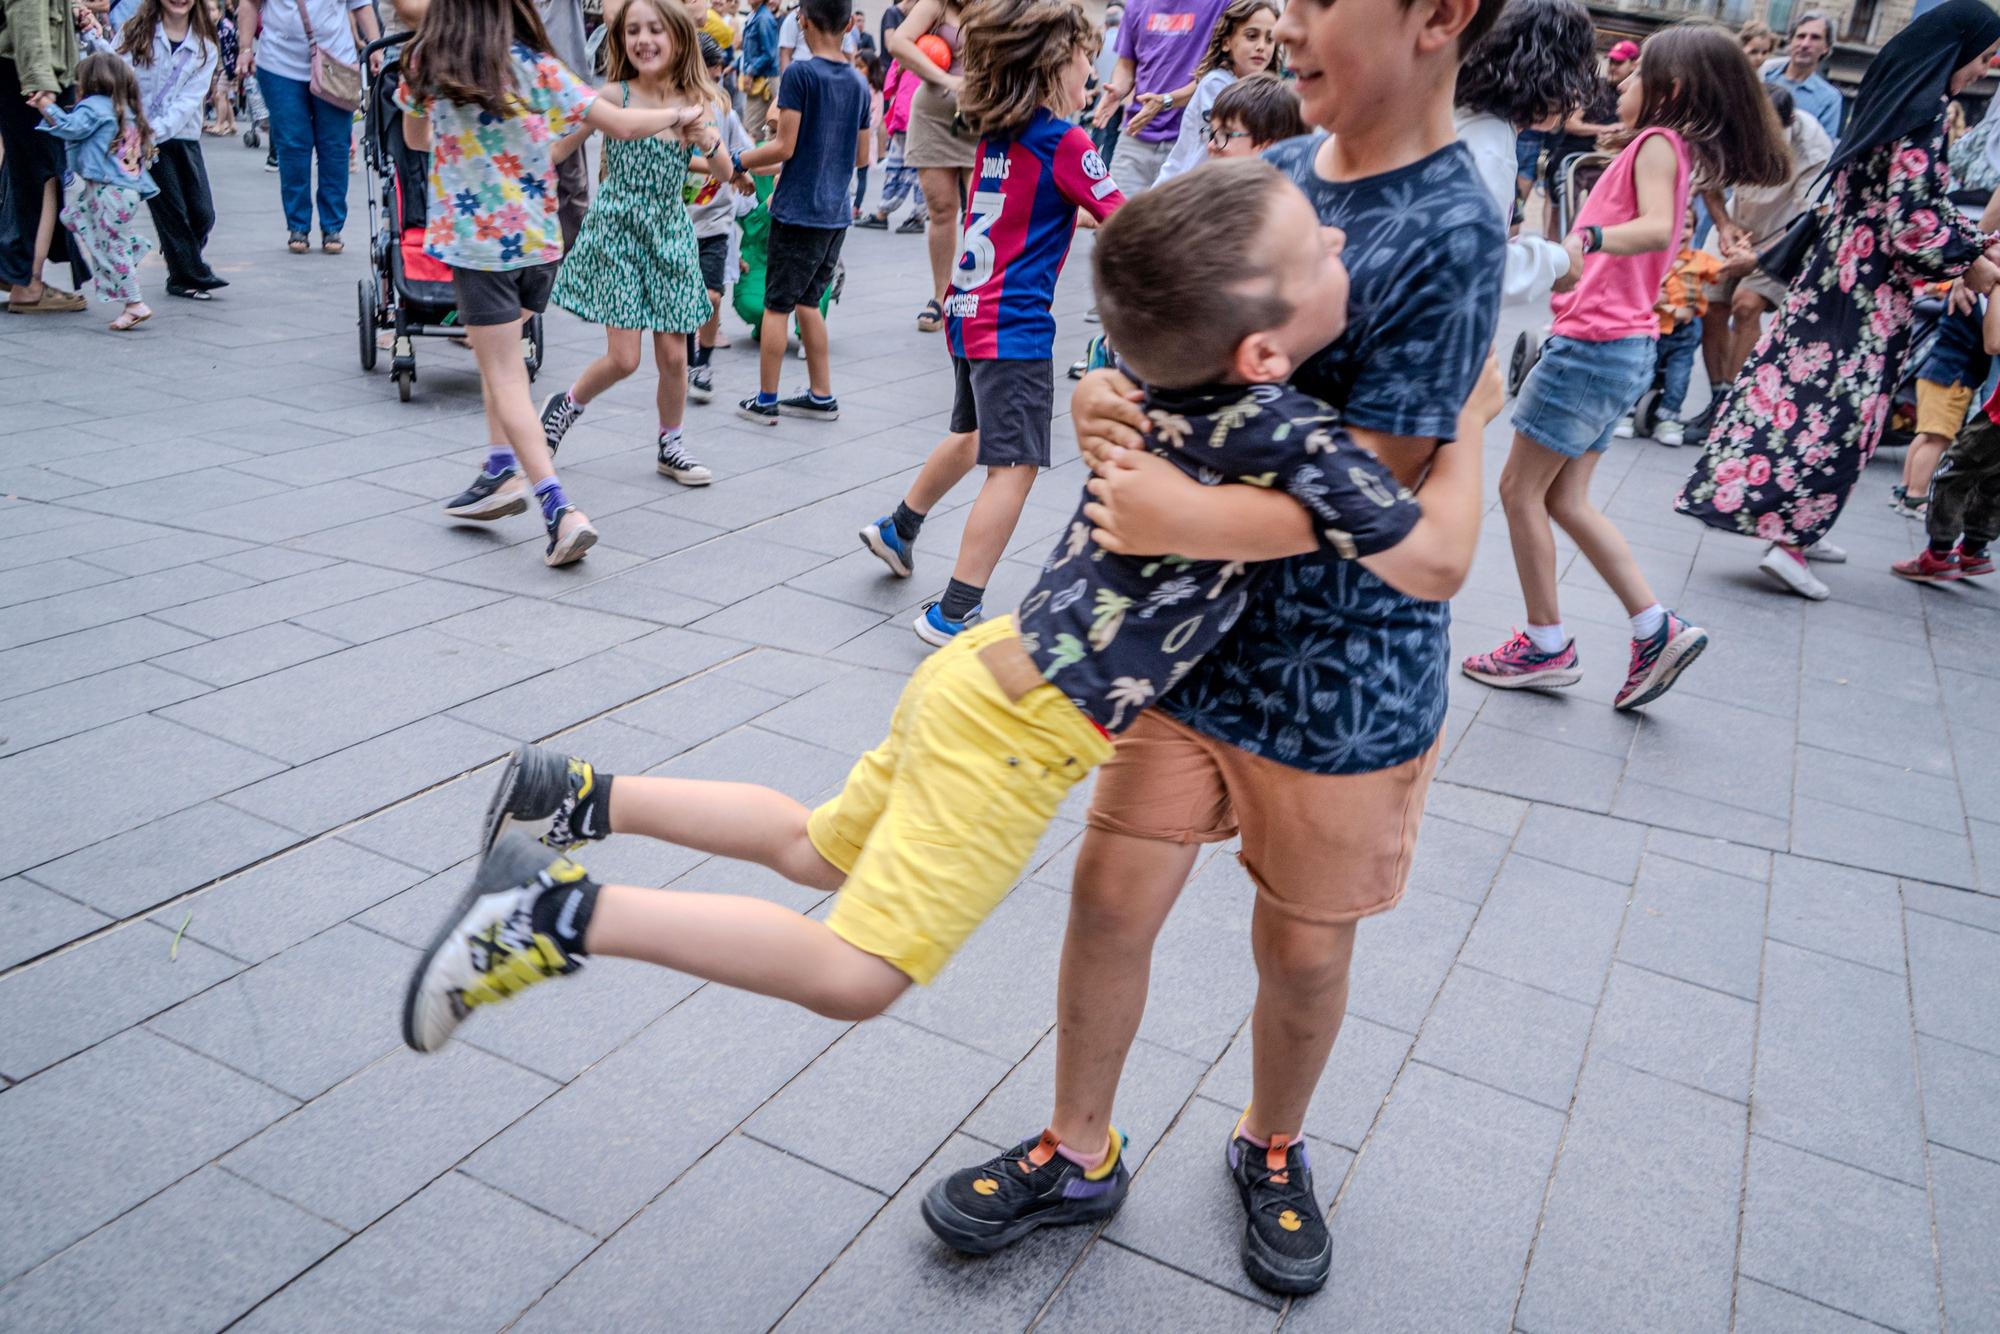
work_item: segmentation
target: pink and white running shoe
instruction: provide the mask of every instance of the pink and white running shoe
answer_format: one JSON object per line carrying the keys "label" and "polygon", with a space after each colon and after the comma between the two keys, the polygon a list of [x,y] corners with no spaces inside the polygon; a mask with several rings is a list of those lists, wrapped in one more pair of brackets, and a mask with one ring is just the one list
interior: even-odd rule
{"label": "pink and white running shoe", "polygon": [[1462,673],[1475,680],[1500,689],[1551,689],[1575,685],[1583,679],[1573,638],[1554,654],[1543,654],[1524,632],[1517,631],[1507,642],[1491,652],[1468,657],[1462,664]]}

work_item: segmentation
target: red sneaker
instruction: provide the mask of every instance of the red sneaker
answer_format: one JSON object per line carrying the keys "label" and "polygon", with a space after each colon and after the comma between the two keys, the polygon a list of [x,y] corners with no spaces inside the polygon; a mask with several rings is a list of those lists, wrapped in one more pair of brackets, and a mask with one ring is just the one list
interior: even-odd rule
{"label": "red sneaker", "polygon": [[[1919,583],[1937,583],[1955,581],[1964,577],[1957,550],[1940,557],[1926,547],[1914,557],[1891,565],[1892,572],[1900,577]],[[1992,567],[1989,560],[1986,568],[1989,572]]]}
{"label": "red sneaker", "polygon": [[1955,552],[1961,577],[1975,577],[1989,575],[1995,572],[1995,563],[1988,549],[1981,548],[1976,551],[1969,550],[1962,541]]}

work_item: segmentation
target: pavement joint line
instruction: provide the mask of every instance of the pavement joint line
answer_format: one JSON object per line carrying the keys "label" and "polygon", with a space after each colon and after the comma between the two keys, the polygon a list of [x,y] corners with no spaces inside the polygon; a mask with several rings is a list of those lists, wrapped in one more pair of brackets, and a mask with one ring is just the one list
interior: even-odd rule
{"label": "pavement joint line", "polygon": [[1846,1309],[1783,1286],[1739,1269],[1739,1276],[1817,1307],[1834,1312],[1875,1328],[1895,1331],[1895,1326],[1888,1326]]}
{"label": "pavement joint line", "polygon": [[[1903,950],[1903,990],[1911,1066],[1915,1089],[1928,1232],[1933,1270],[1933,1287],[1940,1330],[1950,1328],[1943,1274],[1942,1251],[1938,1227],[1935,1167],[1933,1163],[1924,1088],[1924,1067],[1916,1020],[1916,1007],[1910,957],[1907,915],[1898,912],[1898,924]],[[1897,898],[1900,908],[1902,896],[1899,891]]]}
{"label": "pavement joint line", "polygon": [[1768,935],[1767,941],[1784,945],[1789,948],[1825,959],[1866,969],[1883,975],[1907,980],[1907,971],[1899,972],[1823,949],[1803,944],[1775,935]]}

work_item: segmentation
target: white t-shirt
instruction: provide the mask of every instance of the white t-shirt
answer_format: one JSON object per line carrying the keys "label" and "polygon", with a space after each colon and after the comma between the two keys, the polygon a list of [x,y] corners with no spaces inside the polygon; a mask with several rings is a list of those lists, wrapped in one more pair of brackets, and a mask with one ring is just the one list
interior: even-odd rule
{"label": "white t-shirt", "polygon": [[[795,11],[786,15],[781,25],[778,44],[780,51],[795,51],[804,44],[798,17]],[[844,53],[851,56],[858,50],[858,44],[855,32],[850,29],[843,34],[842,49]]]}
{"label": "white t-shirt", "polygon": [[[1511,216],[1517,185],[1516,133],[1513,127],[1495,115],[1458,108],[1454,112],[1455,137],[1470,151],[1481,181],[1494,202],[1504,227]],[[1506,243],[1502,295],[1502,306],[1545,305],[1555,283],[1568,272],[1569,258],[1560,241],[1524,233],[1511,236]]]}
{"label": "white t-shirt", "polygon": [[[300,14],[300,0],[265,0],[259,11],[262,27],[254,42],[256,67],[276,75],[304,82],[311,78],[310,48]],[[348,15],[349,11],[369,8],[372,0],[304,0],[318,45],[330,57],[353,65],[359,61]]]}
{"label": "white t-shirt", "polygon": [[1218,95],[1237,80],[1237,76],[1229,69],[1215,69],[1202,77],[1183,113],[1173,147],[1154,182],[1158,185],[1191,169],[1206,159],[1210,129],[1209,114]]}

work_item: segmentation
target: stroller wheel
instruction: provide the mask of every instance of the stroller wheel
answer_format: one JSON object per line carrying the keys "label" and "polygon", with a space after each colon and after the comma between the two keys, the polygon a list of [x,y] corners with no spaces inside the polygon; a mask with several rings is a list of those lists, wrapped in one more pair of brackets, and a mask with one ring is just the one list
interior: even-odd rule
{"label": "stroller wheel", "polygon": [[1539,357],[1541,350],[1541,335],[1533,330],[1522,332],[1518,337],[1508,363],[1506,389],[1509,397],[1516,395]]}
{"label": "stroller wheel", "polygon": [[374,370],[377,360],[378,311],[372,279],[361,279],[357,284],[359,355],[361,367],[365,372]]}
{"label": "stroller wheel", "polygon": [[392,372],[397,386],[399,400],[403,402],[411,401],[415,376],[414,369]]}
{"label": "stroller wheel", "polygon": [[1635,435],[1644,438],[1650,438],[1659,420],[1659,413],[1664,393],[1657,387],[1649,387],[1638,399],[1632,413]]}

